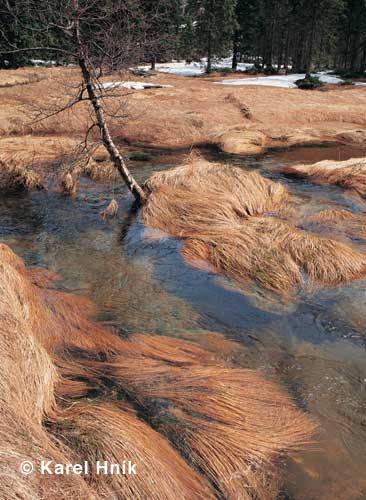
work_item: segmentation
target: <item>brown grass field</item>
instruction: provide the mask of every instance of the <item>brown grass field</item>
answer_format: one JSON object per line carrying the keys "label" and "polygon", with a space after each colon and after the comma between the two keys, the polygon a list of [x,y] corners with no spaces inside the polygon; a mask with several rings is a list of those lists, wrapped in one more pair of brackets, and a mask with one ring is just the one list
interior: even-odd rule
{"label": "brown grass field", "polygon": [[[87,300],[51,289],[54,276],[44,271],[26,269],[21,260],[3,244],[0,249],[0,319],[0,352],[2,367],[0,408],[1,466],[0,498],[45,499],[142,499],[207,499],[211,498],[244,499],[274,499],[281,482],[280,459],[306,445],[312,440],[316,426],[295,405],[278,385],[265,379],[259,372],[231,366],[231,354],[244,349],[216,334],[205,333],[208,351],[192,341],[145,335],[135,335],[125,341],[86,318],[94,309]],[[96,475],[93,470],[89,476],[21,475],[19,465],[22,460],[31,460],[36,464],[45,458],[60,463],[106,460],[117,463],[129,459],[138,464],[140,473],[133,477]]]}
{"label": "brown grass field", "polygon": [[[303,92],[293,89],[253,86],[244,87],[216,85],[212,82],[222,79],[219,75],[208,78],[190,78],[164,74],[149,77],[151,82],[173,85],[169,88],[119,92],[128,95],[104,100],[109,112],[122,107],[125,117],[112,120],[111,126],[114,136],[122,143],[143,145],[159,148],[188,148],[195,145],[208,144],[214,145],[229,153],[240,154],[261,154],[269,148],[309,144],[338,143],[363,144],[366,138],[366,89],[362,87],[348,89],[332,86],[313,92]],[[49,136],[61,142],[66,138],[81,139],[88,126],[89,117],[87,107],[84,103],[39,122],[40,110],[54,111],[73,97],[80,78],[77,68],[32,68],[0,72],[0,83],[3,87],[0,98],[0,136],[21,136],[31,133],[47,140]],[[137,80],[142,79],[129,73],[123,73],[105,77],[105,81]]]}
{"label": "brown grass field", "polygon": [[145,189],[150,193],[146,205],[142,208],[145,224],[166,232],[175,237],[182,239],[182,254],[192,264],[199,267],[203,261],[208,261],[214,270],[235,280],[241,285],[252,282],[268,290],[281,294],[286,294],[300,286],[333,285],[357,278],[366,272],[366,258],[342,242],[326,238],[298,229],[288,192],[282,184],[265,179],[258,174],[226,165],[209,163],[200,159],[193,158],[184,165],[171,170],[155,174],[147,181]]}

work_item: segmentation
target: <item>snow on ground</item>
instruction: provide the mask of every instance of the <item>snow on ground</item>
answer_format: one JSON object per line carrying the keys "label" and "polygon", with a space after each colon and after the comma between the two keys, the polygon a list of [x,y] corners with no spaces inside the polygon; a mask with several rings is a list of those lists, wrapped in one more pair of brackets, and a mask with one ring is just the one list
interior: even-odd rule
{"label": "snow on ground", "polygon": [[[297,88],[295,81],[305,78],[305,74],[292,74],[288,75],[277,75],[261,77],[256,77],[244,79],[231,79],[223,80],[219,82],[215,82],[216,84],[229,85],[259,85],[280,87],[287,88]],[[343,82],[341,78],[329,74],[325,72],[323,73],[317,73],[313,75],[319,77],[322,82],[330,84],[339,84]],[[356,82],[355,85],[365,85],[365,83]]]}
{"label": "snow on ground", "polygon": [[36,66],[47,66],[56,65],[56,61],[50,60],[34,59],[30,59],[31,63]]}
{"label": "snow on ground", "polygon": [[[295,81],[305,78],[305,74],[291,74],[289,75],[276,75],[261,77],[256,77],[244,79],[233,79],[223,80],[215,83],[219,84],[228,85],[260,85],[280,87],[289,88],[296,88]],[[338,84],[342,82],[340,78],[326,74],[319,73],[314,75],[319,77],[321,81],[325,83],[329,83]]]}
{"label": "snow on ground", "polygon": [[[161,63],[157,64],[155,69],[159,72],[173,74],[181,76],[198,76],[204,74],[206,67],[207,62],[204,58],[199,62],[190,62],[192,63],[181,62]],[[212,69],[219,68],[231,68],[232,60],[231,58],[228,58],[216,61],[212,65]],[[238,71],[244,71],[253,67],[255,65],[248,63],[238,63]],[[150,68],[147,66],[140,66],[139,69],[143,69],[147,70]]]}
{"label": "snow on ground", "polygon": [[[294,81],[305,78],[305,74],[291,74],[287,75],[276,75],[261,77],[253,77],[245,79],[228,79],[213,83],[225,85],[260,85],[290,88],[297,88]],[[178,62],[162,63],[156,64],[156,71],[171,74],[190,77],[203,75],[206,69],[207,59],[203,58],[200,62]],[[322,82],[330,84],[339,84],[344,81],[340,78],[329,73],[331,72],[323,71],[313,75],[319,77]],[[218,60],[212,64],[212,68],[231,68],[232,58],[231,57]],[[238,63],[237,71],[245,71],[254,67],[254,64],[248,63]],[[151,67],[146,66],[139,66],[139,69],[148,71]],[[366,82],[356,82],[355,85],[366,85]]]}
{"label": "snow on ground", "polygon": [[122,82],[111,82],[103,83],[103,88],[108,90],[112,89],[123,88],[137,90],[142,90],[152,88],[170,88],[173,86],[169,85],[164,85],[151,83],[131,81],[126,81]]}

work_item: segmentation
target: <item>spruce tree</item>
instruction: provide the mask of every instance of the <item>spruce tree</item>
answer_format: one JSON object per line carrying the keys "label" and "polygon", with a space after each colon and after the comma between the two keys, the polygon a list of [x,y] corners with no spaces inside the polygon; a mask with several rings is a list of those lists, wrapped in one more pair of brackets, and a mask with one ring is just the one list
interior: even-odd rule
{"label": "spruce tree", "polygon": [[207,72],[211,72],[213,57],[221,57],[227,55],[231,45],[233,35],[237,27],[236,14],[236,6],[237,0],[190,0],[188,4],[188,12],[195,17],[196,24],[195,27],[195,41],[196,45],[207,58]]}
{"label": "spruce tree", "polygon": [[262,0],[237,0],[236,11],[236,16],[237,24],[233,40],[233,55],[232,68],[236,70],[238,61],[245,55],[252,58],[258,55],[258,46],[257,48],[259,26],[260,22],[260,13],[262,6]]}

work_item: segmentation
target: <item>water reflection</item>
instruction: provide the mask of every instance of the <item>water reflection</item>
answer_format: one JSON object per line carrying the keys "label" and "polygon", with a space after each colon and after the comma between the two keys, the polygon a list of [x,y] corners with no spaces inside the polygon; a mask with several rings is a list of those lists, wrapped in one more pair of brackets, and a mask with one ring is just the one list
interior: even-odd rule
{"label": "water reflection", "polygon": [[[295,301],[285,302],[252,289],[241,290],[227,280],[212,273],[191,268],[181,259],[178,241],[145,230],[137,213],[131,210],[132,199],[123,187],[112,189],[120,205],[118,219],[104,222],[98,215],[113,195],[111,186],[91,183],[84,179],[75,199],[44,192],[0,198],[0,236],[31,265],[45,265],[63,276],[60,286],[68,290],[89,296],[98,304],[98,319],[106,322],[122,335],[140,331],[178,336],[188,330],[198,336],[202,330],[215,330],[246,345],[247,358],[244,365],[266,371],[267,375],[285,384],[295,399],[321,423],[321,432],[317,449],[303,454],[287,465],[288,479],[285,492],[294,499],[358,499],[366,497],[366,485],[363,473],[366,465],[366,370],[364,337],[365,325],[366,281],[362,280],[351,284],[310,293],[302,292]],[[316,186],[309,183],[284,179],[279,172],[279,166],[290,163],[362,155],[364,151],[345,148],[302,148],[285,152],[271,153],[264,158],[235,158],[204,152],[208,157],[233,162],[243,168],[255,168],[265,175],[285,182],[298,203],[300,216],[326,208],[346,208],[364,212],[364,207],[336,187]],[[152,154],[152,161],[130,165],[141,182],[154,171],[174,165],[181,161],[181,155]],[[347,235],[339,231],[334,236],[352,244]]]}

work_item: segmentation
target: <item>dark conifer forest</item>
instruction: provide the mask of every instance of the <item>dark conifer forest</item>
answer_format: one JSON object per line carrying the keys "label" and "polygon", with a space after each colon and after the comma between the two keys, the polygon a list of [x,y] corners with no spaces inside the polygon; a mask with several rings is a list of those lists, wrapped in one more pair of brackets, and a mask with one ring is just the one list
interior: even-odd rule
{"label": "dark conifer forest", "polygon": [[[94,9],[96,22],[106,8],[123,7],[126,14],[120,27],[134,39],[132,59],[138,62],[150,62],[153,68],[156,62],[177,59],[198,60],[206,56],[208,72],[213,60],[222,57],[232,57],[232,69],[236,69],[238,62],[251,62],[256,64],[256,69],[269,73],[281,70],[308,73],[314,70],[334,69],[346,76],[356,76],[366,70],[366,0],[166,0],[144,1],[138,0],[108,1],[101,4],[88,0],[84,2],[87,10]],[[54,19],[55,14],[67,10],[67,0],[49,0],[47,8],[37,9],[37,2],[29,0],[0,0],[0,67],[15,68],[28,63],[31,58],[52,59],[59,63],[69,62],[65,53],[52,51],[52,47],[67,48],[67,41]],[[45,50],[32,54],[22,49],[44,45]],[[118,52],[119,39],[114,49]]]}

